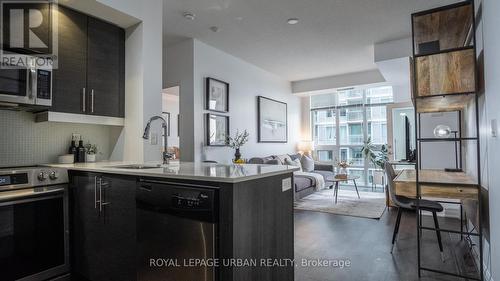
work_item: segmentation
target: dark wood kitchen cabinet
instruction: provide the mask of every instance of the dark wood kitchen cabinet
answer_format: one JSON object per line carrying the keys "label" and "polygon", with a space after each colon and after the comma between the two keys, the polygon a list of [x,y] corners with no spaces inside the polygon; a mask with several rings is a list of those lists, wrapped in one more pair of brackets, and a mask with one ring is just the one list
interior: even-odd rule
{"label": "dark wood kitchen cabinet", "polygon": [[136,280],[136,217],[135,189],[136,183],[135,178],[128,178],[124,176],[111,176],[100,174],[75,172],[71,175],[72,179],[71,191],[72,199],[72,272],[75,279],[96,281],[107,280]]}
{"label": "dark wood kitchen cabinet", "polygon": [[84,113],[83,108],[84,101],[83,97],[87,82],[86,68],[87,62],[87,16],[72,10],[59,6],[58,45],[58,68],[53,71],[53,103],[51,111],[70,113]]}
{"label": "dark wood kitchen cabinet", "polygon": [[53,105],[50,111],[116,117],[124,117],[124,91],[125,59],[125,34],[123,29],[98,19],[86,15],[59,5],[59,12],[58,69],[54,71]]}

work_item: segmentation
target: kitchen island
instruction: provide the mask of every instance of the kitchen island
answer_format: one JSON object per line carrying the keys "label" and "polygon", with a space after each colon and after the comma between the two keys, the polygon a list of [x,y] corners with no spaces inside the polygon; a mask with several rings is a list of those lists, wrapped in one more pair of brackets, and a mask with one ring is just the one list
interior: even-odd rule
{"label": "kitchen island", "polygon": [[165,165],[148,163],[102,162],[77,164],[58,164],[49,166],[67,169],[70,177],[70,193],[72,257],[72,274],[77,278],[94,281],[109,280],[289,280],[294,280],[294,259],[293,192],[293,172],[298,168],[291,166],[267,165],[229,165],[184,162]]}

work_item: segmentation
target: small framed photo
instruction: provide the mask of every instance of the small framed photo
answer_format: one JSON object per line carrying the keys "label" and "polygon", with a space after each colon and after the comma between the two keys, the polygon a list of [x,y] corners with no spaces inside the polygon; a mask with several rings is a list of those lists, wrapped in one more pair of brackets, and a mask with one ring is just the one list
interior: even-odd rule
{"label": "small framed photo", "polygon": [[208,146],[227,146],[227,137],[229,134],[229,118],[228,116],[206,113],[206,140]]}
{"label": "small framed photo", "polygon": [[229,84],[223,81],[208,77],[206,80],[206,109],[209,110],[219,112],[229,112]]}

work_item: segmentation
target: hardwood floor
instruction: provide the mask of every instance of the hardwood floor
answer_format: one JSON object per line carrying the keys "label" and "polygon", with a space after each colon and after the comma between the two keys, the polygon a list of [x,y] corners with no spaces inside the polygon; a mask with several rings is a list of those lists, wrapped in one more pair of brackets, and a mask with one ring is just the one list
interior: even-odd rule
{"label": "hardwood floor", "polygon": [[[386,210],[382,218],[378,220],[336,215],[325,213],[295,210],[295,259],[297,264],[295,272],[295,280],[299,281],[354,280],[368,280],[372,281],[381,280],[399,281],[408,280],[460,280],[459,278],[426,272],[422,272],[422,278],[418,279],[417,268],[416,220],[415,213],[404,212],[398,238],[392,256],[390,252],[392,234],[397,212],[397,209]],[[444,249],[446,259],[444,264],[441,260],[435,232],[423,230],[422,265],[427,267],[456,272],[469,273],[469,276],[477,276],[472,259],[468,253],[465,239],[461,241],[459,235],[442,233]],[[299,265],[303,259],[308,260],[350,260],[350,267],[306,267]],[[439,217],[441,228],[459,229],[459,220]],[[424,217],[424,224],[432,227],[432,218]]]}

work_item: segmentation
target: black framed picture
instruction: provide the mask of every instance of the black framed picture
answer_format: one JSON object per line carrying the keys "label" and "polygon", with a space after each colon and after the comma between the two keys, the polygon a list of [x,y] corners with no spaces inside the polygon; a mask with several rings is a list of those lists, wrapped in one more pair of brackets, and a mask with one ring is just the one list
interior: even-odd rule
{"label": "black framed picture", "polygon": [[206,109],[209,110],[219,112],[229,112],[229,84],[223,81],[208,77],[206,80]]}
{"label": "black framed picture", "polygon": [[226,146],[227,144],[226,138],[229,134],[229,116],[220,115],[208,113],[206,115],[206,141],[208,146]]}
{"label": "black framed picture", "polygon": [[288,139],[287,122],[287,105],[286,103],[261,96],[258,96],[258,142],[265,143],[287,143]]}

